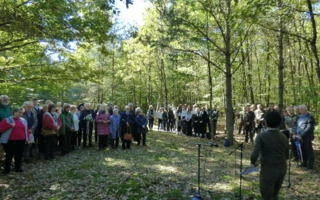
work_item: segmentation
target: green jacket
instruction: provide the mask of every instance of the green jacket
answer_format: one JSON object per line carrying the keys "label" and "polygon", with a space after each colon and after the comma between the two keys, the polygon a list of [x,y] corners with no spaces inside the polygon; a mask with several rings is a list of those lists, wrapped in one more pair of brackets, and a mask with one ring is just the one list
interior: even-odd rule
{"label": "green jacket", "polygon": [[0,103],[0,121],[2,121],[2,120],[11,116],[12,116],[11,110],[11,106],[9,105],[5,106]]}
{"label": "green jacket", "polygon": [[[60,114],[60,117],[62,124],[61,128],[59,130],[59,134],[61,135],[65,135],[66,133],[67,124],[66,123],[65,113],[64,112]],[[73,114],[70,112],[68,114],[71,120],[72,126],[70,127],[68,128],[72,128],[71,127],[74,128]]]}

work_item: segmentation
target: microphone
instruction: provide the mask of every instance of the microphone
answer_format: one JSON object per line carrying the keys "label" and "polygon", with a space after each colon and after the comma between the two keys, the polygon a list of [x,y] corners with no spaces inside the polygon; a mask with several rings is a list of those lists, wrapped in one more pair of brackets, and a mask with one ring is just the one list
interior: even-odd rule
{"label": "microphone", "polygon": [[209,146],[212,147],[218,147],[218,144],[217,144],[213,142],[209,142]]}

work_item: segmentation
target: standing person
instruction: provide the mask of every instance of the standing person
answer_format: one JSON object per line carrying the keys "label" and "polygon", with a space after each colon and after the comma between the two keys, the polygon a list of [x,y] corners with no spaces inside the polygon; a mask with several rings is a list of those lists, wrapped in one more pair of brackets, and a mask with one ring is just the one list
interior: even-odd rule
{"label": "standing person", "polygon": [[110,117],[113,113],[113,108],[114,110],[113,103],[112,102],[108,102],[108,111],[110,115]]}
{"label": "standing person", "polygon": [[27,121],[29,132],[30,130],[30,143],[25,144],[23,157],[23,161],[27,163],[29,162],[30,154],[32,155],[33,154],[29,152],[33,149],[31,149],[31,143],[34,143],[34,137],[33,135],[35,130],[37,126],[37,114],[33,112],[33,102],[31,101],[27,101],[23,103],[24,111],[23,115],[22,113],[22,118],[23,118]]}
{"label": "standing person", "polygon": [[70,149],[72,132],[74,131],[74,126],[73,115],[70,111],[70,106],[69,104],[65,104],[63,110],[63,111],[60,115],[60,119],[62,124],[61,128],[59,130],[60,142],[60,146],[61,154],[62,156],[70,154],[69,153]]}
{"label": "standing person", "polygon": [[129,106],[125,106],[125,110],[121,116],[121,132],[122,148],[123,150],[128,149],[130,149],[131,143],[131,141],[125,140],[124,139],[124,134],[129,132],[130,133],[132,134],[132,129],[133,131],[132,125],[134,124],[135,120],[134,116],[131,111],[130,113],[130,108]]}
{"label": "standing person", "polygon": [[99,113],[98,113],[96,117],[97,129],[97,133],[99,137],[99,150],[102,150],[108,147],[108,137],[110,134],[110,115],[108,111],[107,110],[107,105],[103,104],[100,108],[101,108]]}
{"label": "standing person", "polygon": [[247,111],[249,119],[246,120],[249,120],[249,126],[248,124],[246,128],[249,129],[249,133],[250,139],[252,143],[254,142],[253,138],[254,134],[255,124],[255,115],[254,113],[255,109],[255,105],[254,104],[250,105],[252,106],[248,105],[248,109]]}
{"label": "standing person", "polygon": [[74,129],[72,132],[71,141],[71,146],[72,150],[75,150],[75,148],[77,145],[77,140],[78,136],[77,136],[79,129],[79,117],[77,113],[77,107],[75,106],[71,106],[71,110],[70,110],[73,117]]}
{"label": "standing person", "polygon": [[238,135],[240,135],[242,131],[245,132],[246,128],[245,116],[246,114],[246,107],[242,107],[242,112],[241,110],[238,114]]}
{"label": "standing person", "polygon": [[186,120],[185,118],[186,122],[186,135],[188,136],[192,136],[192,125],[193,127],[192,120],[192,110],[188,105],[186,116]]}
{"label": "standing person", "polygon": [[41,111],[40,109],[40,114],[37,115],[38,124],[36,129],[38,129],[38,149],[40,153],[44,153],[44,137],[42,133],[42,123],[43,117],[45,112],[48,112],[48,105],[44,104],[42,107]]}
{"label": "standing person", "polygon": [[182,129],[181,126],[182,128],[182,104],[180,104],[176,112],[176,120],[177,118],[176,123],[177,131],[176,133],[177,135],[181,133]]}
{"label": "standing person", "polygon": [[[44,136],[44,159],[47,160],[52,160],[55,158],[54,155],[55,146],[56,146],[58,132],[61,126],[61,122],[60,118],[55,119],[55,114],[56,108],[54,104],[50,104],[48,108],[48,112],[45,112],[42,121],[42,132]],[[45,134],[46,132],[50,132],[53,133],[49,135]]]}
{"label": "standing person", "polygon": [[0,98],[0,121],[2,121],[2,120],[11,116],[11,107],[9,103],[9,97],[6,95],[1,95]]}
{"label": "standing person", "polygon": [[203,122],[201,112],[200,114],[200,110],[197,106],[194,111],[194,113],[192,117],[194,132],[194,137],[200,136],[200,122]]}
{"label": "standing person", "polygon": [[278,195],[282,185],[287,170],[286,161],[288,157],[288,141],[286,137],[277,130],[279,126],[281,121],[281,115],[277,112],[268,112],[265,116],[265,121],[267,126],[267,130],[257,135],[255,142],[253,151],[251,155],[251,166],[249,167],[254,167],[259,155],[261,155],[260,160],[261,164],[260,177],[260,191],[263,199],[278,199]]}
{"label": "standing person", "polygon": [[288,118],[290,119],[289,124],[288,122],[287,127],[290,133],[291,137],[290,136],[291,146],[291,150],[294,156],[293,161],[298,161],[299,159],[297,152],[296,146],[295,143],[295,138],[292,137],[295,132],[297,125],[297,124],[299,117],[300,116],[294,113],[294,108],[291,106],[290,106],[286,108],[288,114],[287,117]]}
{"label": "standing person", "polygon": [[79,130],[77,134],[77,136],[78,148],[79,148],[81,147],[82,135],[86,134],[85,133],[81,123],[80,116],[81,116],[81,112],[84,110],[84,106],[81,106],[77,113],[79,120]]}
{"label": "standing person", "polygon": [[206,111],[205,107],[203,107],[201,108],[202,122],[200,120],[200,133],[202,134],[202,138],[205,138],[205,135],[207,131],[207,121],[209,120],[209,116]]}
{"label": "standing person", "polygon": [[157,112],[156,114],[158,122],[158,131],[161,129],[163,129],[163,108],[160,108]]}
{"label": "standing person", "polygon": [[138,147],[140,145],[141,137],[142,135],[143,145],[144,146],[146,146],[146,136],[147,130],[146,125],[147,127],[148,122],[142,110],[139,110],[137,113],[137,115],[135,119],[136,124],[137,128],[137,132],[138,136],[137,139],[137,143]]}
{"label": "standing person", "polygon": [[[1,95],[0,98],[0,122],[4,119],[10,117],[12,115],[10,103],[9,105],[9,97],[6,95]],[[2,145],[0,145],[0,161],[4,156],[4,150]],[[1,135],[1,130],[0,133]]]}
{"label": "standing person", "polygon": [[111,144],[111,148],[118,148],[119,144],[119,140],[121,133],[121,117],[118,109],[114,109],[113,111],[113,115],[111,115],[110,120],[110,126]]}
{"label": "standing person", "polygon": [[174,122],[175,117],[174,112],[172,107],[169,107],[168,118],[167,131],[173,132],[174,126],[175,120]]}
{"label": "standing person", "polygon": [[303,161],[300,166],[309,169],[313,169],[314,157],[314,153],[312,145],[312,141],[314,140],[314,136],[315,120],[313,116],[309,113],[306,105],[300,105],[299,108],[299,112],[301,115],[297,123],[296,134],[294,137],[300,140],[302,150],[303,160]]}
{"label": "standing person", "polygon": [[168,113],[166,109],[164,109],[163,112],[162,116],[163,124],[163,128],[165,132],[166,130],[166,128],[168,132],[167,126],[168,122]]}
{"label": "standing person", "polygon": [[5,163],[4,174],[9,174],[11,170],[11,163],[13,156],[15,160],[15,172],[21,172],[23,171],[21,167],[24,148],[25,143],[29,143],[29,135],[28,131],[29,131],[28,125],[26,120],[22,118],[23,108],[13,109],[13,116],[3,119],[0,123],[0,132],[3,132],[0,136],[0,142],[4,148],[6,154]]}
{"label": "standing person", "polygon": [[249,108],[247,105],[244,116],[245,130],[245,142],[248,143],[250,137],[250,141],[253,143],[254,142],[253,139],[253,133],[254,121],[252,120],[252,116],[249,112]]}
{"label": "standing person", "polygon": [[81,111],[81,107],[84,108],[85,101],[83,99],[80,104],[79,104],[77,108],[78,108],[79,111]]}
{"label": "standing person", "polygon": [[212,118],[213,128],[213,132],[214,136],[216,135],[217,123],[219,116],[219,110],[218,112],[217,107],[215,104],[212,111]]}
{"label": "standing person", "polygon": [[[32,100],[33,104],[33,113],[35,113],[37,117],[37,126],[34,132],[34,139],[35,143],[32,144],[31,148],[30,153],[32,153],[32,149],[37,149],[39,141],[38,140],[39,135],[41,135],[41,128],[38,127],[43,125],[41,124],[40,123],[40,119],[39,119],[41,115],[41,108],[39,106],[39,102],[37,98],[33,98]],[[32,154],[29,155],[32,156]]]}
{"label": "standing person", "polygon": [[56,112],[59,117],[60,115],[63,111],[63,110],[61,106],[62,103],[61,102],[57,102],[56,105]]}
{"label": "standing person", "polygon": [[255,128],[256,132],[255,130],[256,133],[260,133],[262,126],[262,120],[263,122],[265,112],[264,111],[263,105],[259,104],[258,103],[257,108],[254,112],[255,118]]}
{"label": "standing person", "polygon": [[[94,123],[95,134],[94,135],[95,143],[99,142],[98,141],[97,127],[98,125],[96,120]],[[96,117],[99,113],[101,106],[101,104],[99,104],[98,103],[97,108],[94,112],[94,114]]]}
{"label": "standing person", "polygon": [[149,111],[148,109],[147,114],[149,123],[148,127],[149,125],[149,130],[152,131],[154,122],[154,110],[152,105],[149,106]]}
{"label": "standing person", "polygon": [[84,109],[81,113],[80,116],[80,120],[81,128],[83,128],[83,147],[86,148],[87,146],[87,139],[89,139],[89,147],[92,147],[92,135],[94,116],[94,112],[90,107],[90,103],[85,103]]}
{"label": "standing person", "polygon": [[269,106],[266,112],[276,112],[275,105],[274,103],[269,103]]}

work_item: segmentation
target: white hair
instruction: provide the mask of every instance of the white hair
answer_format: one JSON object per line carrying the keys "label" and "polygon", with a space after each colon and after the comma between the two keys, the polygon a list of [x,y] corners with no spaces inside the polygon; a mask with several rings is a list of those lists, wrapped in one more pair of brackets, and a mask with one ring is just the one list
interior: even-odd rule
{"label": "white hair", "polygon": [[133,106],[133,103],[128,103],[128,106]]}
{"label": "white hair", "polygon": [[118,112],[119,114],[119,110],[117,109],[113,109],[113,113]]}
{"label": "white hair", "polygon": [[46,100],[45,103],[45,104],[49,105],[54,103],[50,100]]}
{"label": "white hair", "polygon": [[23,103],[23,107],[25,107],[29,105],[32,105],[33,107],[33,102],[31,101],[26,101]]}
{"label": "white hair", "polygon": [[90,103],[86,103],[85,102],[84,107],[89,106],[90,106]]}
{"label": "white hair", "polygon": [[107,105],[106,104],[102,104],[100,107],[100,110],[106,111],[107,109]]}
{"label": "white hair", "polygon": [[9,99],[10,98],[6,95],[1,95],[0,98],[1,101],[5,98]]}
{"label": "white hair", "polygon": [[307,106],[303,104],[299,106],[299,109],[303,109],[308,110]]}
{"label": "white hair", "polygon": [[127,106],[124,107],[124,110],[129,109],[131,108],[127,105]]}
{"label": "white hair", "polygon": [[57,102],[56,105],[60,105],[61,107],[61,102]]}

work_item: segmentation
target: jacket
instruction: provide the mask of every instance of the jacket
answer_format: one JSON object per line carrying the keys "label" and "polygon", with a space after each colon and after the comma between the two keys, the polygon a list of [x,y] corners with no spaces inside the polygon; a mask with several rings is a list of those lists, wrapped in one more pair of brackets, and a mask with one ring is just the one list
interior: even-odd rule
{"label": "jacket", "polygon": [[108,112],[102,113],[100,110],[99,114],[98,112],[96,116],[97,130],[97,134],[100,135],[109,135],[110,133],[110,122],[105,124],[104,121],[110,121],[110,114]]}
{"label": "jacket", "polygon": [[65,112],[63,112],[61,113],[59,118],[61,119],[61,125],[62,125],[60,129],[59,128],[59,132],[61,135],[65,135],[66,133],[66,128],[74,128],[73,114],[70,111],[68,114],[70,118],[71,122],[71,127],[67,127],[65,115]]}
{"label": "jacket", "polygon": [[143,115],[137,115],[135,119],[135,120],[137,127],[136,127],[137,129],[137,133],[146,133],[146,129],[145,127],[148,123],[148,122],[145,116]]}
{"label": "jacket", "polygon": [[117,118],[115,115],[111,115],[110,120],[110,131],[111,137],[112,139],[116,139],[116,137],[120,137],[121,131],[121,116],[118,114]]}
{"label": "jacket", "polygon": [[[13,129],[14,128],[9,128],[8,130],[4,131],[1,135],[0,139],[0,143],[7,144],[8,141],[10,136]],[[29,139],[29,133],[28,135],[29,130],[27,126],[27,121],[24,119],[20,117],[20,122],[24,125],[25,129],[26,141],[30,140]],[[12,116],[4,119],[8,125],[9,124],[10,124],[14,122],[14,120]]]}
{"label": "jacket", "polygon": [[297,123],[296,134],[300,135],[301,139],[304,141],[310,141],[314,140],[314,136],[315,120],[313,116],[309,113],[306,114],[300,117]]}

